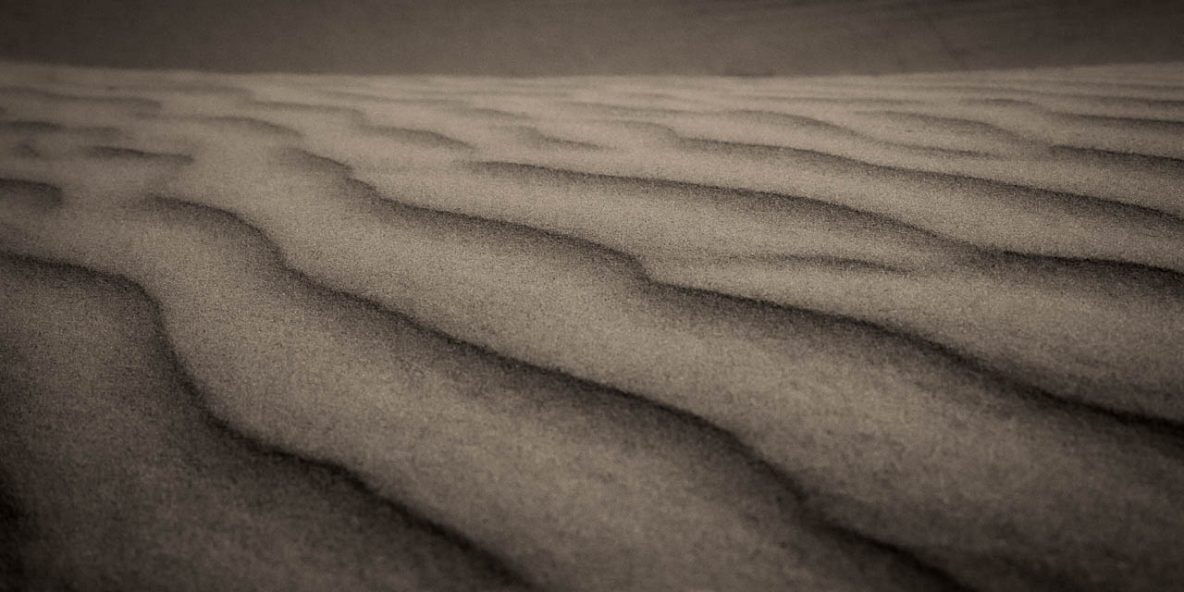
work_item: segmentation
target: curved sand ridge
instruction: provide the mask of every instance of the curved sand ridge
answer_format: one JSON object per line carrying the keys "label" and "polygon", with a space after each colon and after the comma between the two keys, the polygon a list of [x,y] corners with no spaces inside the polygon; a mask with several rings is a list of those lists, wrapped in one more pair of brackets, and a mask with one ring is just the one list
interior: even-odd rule
{"label": "curved sand ridge", "polygon": [[6,65],[0,87],[0,423],[0,507],[3,583],[29,587],[219,589],[921,590],[1166,589],[1184,576],[1184,93],[1175,64],[885,77],[733,80],[700,78],[510,79],[254,76],[105,71]]}

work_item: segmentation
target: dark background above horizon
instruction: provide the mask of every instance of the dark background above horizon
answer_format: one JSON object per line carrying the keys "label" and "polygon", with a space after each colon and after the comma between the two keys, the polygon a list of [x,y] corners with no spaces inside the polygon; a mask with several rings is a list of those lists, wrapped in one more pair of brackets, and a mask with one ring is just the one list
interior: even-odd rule
{"label": "dark background above horizon", "polygon": [[1184,2],[1169,0],[1120,1],[928,0],[435,0],[420,1],[335,0],[0,0],[0,58],[91,66],[190,69],[241,72],[421,73],[503,75],[651,74],[790,75],[841,73],[873,73],[1184,60]]}

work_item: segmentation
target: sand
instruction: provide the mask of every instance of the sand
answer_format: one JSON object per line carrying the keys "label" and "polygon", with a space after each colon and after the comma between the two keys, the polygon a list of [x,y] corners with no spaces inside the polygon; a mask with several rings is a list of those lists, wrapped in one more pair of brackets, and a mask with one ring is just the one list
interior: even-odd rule
{"label": "sand", "polygon": [[861,77],[727,79],[703,77],[496,78],[209,74],[81,69],[8,63],[0,71],[0,589],[367,590],[1166,590],[1184,580],[1184,64],[1156,64]]}
{"label": "sand", "polygon": [[362,74],[434,74],[510,76],[613,74],[665,74],[738,76],[860,74],[1184,60],[1184,4],[1176,0],[906,0],[304,0],[86,0],[0,1],[0,56],[8,59],[90,66],[244,72],[328,72]]}

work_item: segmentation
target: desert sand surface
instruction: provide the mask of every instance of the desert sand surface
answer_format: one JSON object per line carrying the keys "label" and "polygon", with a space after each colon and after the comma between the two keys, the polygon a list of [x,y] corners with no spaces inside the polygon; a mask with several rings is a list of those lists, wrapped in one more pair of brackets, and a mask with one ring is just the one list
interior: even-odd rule
{"label": "desert sand surface", "polygon": [[0,77],[0,590],[902,590],[1172,590],[1184,581],[1184,67],[1173,63],[858,77],[744,78],[622,76],[557,78],[223,74],[108,70],[4,63]]}

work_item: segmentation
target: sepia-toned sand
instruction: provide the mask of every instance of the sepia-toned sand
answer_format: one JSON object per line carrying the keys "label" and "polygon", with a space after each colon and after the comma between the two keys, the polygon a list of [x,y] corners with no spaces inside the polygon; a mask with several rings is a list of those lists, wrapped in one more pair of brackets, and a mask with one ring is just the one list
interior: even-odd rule
{"label": "sepia-toned sand", "polygon": [[1184,64],[1162,64],[859,77],[780,78],[626,77],[544,79],[210,74],[83,69],[0,63],[0,590],[983,590],[1170,590],[1184,579]]}

